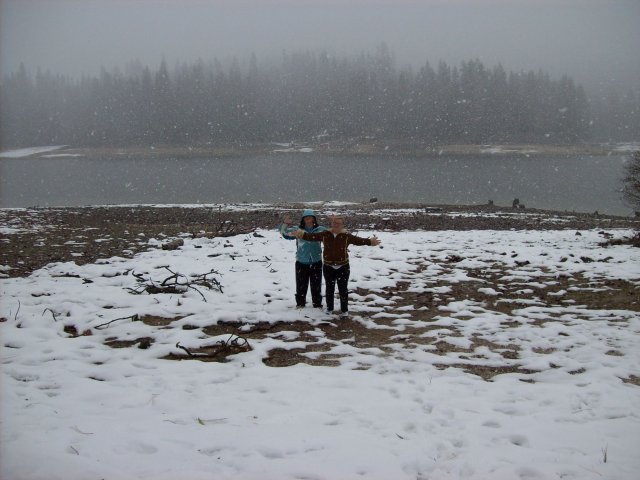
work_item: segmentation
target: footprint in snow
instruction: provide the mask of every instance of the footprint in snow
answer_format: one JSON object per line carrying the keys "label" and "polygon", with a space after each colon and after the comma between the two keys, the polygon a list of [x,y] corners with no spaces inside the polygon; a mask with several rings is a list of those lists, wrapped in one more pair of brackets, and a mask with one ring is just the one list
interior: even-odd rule
{"label": "footprint in snow", "polygon": [[422,407],[423,412],[427,414],[431,414],[433,410],[434,406],[432,404],[428,403],[427,404],[423,404]]}
{"label": "footprint in snow", "polygon": [[501,425],[498,421],[492,420],[488,420],[484,422],[483,421],[482,426],[490,428],[500,428],[501,426]]}
{"label": "footprint in snow", "polygon": [[544,475],[540,472],[530,467],[520,467],[522,468],[518,468],[516,472],[518,476],[522,479],[539,478],[544,478]]}
{"label": "footprint in snow", "polygon": [[278,450],[270,448],[263,448],[258,450],[259,453],[264,457],[268,459],[279,459],[284,458],[284,453]]}
{"label": "footprint in snow", "polygon": [[416,431],[416,424],[414,423],[408,422],[410,423],[406,423],[403,428],[404,432],[408,433],[412,433]]}
{"label": "footprint in snow", "polygon": [[341,425],[343,422],[338,419],[333,419],[335,420],[331,420],[324,423],[325,426],[334,426]]}
{"label": "footprint in snow", "polygon": [[156,453],[159,450],[153,445],[141,442],[129,442],[125,445],[119,446],[114,449],[115,453],[120,453],[125,454],[130,453],[134,453],[147,455]]}
{"label": "footprint in snow", "polygon": [[529,445],[529,441],[527,437],[523,435],[517,434],[512,434],[507,437],[510,442],[514,445],[521,447],[528,447]]}
{"label": "footprint in snow", "polygon": [[198,452],[204,455],[209,456],[218,456],[223,452],[226,450],[231,450],[230,448],[224,447],[215,447],[211,448],[199,449]]}

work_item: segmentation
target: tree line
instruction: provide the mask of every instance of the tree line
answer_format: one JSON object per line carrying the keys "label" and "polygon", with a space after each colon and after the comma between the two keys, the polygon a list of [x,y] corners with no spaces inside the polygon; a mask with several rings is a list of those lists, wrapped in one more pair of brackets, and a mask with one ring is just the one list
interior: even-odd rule
{"label": "tree line", "polygon": [[428,63],[417,69],[397,66],[393,54],[383,44],[373,53],[336,57],[323,52],[283,53],[281,61],[259,67],[255,54],[242,64],[238,60],[180,63],[170,69],[164,59],[156,69],[131,61],[124,69],[104,70],[98,75],[75,78],[38,70],[34,76],[23,66],[3,79],[0,88],[0,141],[3,148],[49,144],[66,144],[76,146],[180,145],[246,145],[280,141],[316,142],[363,138],[411,142],[422,145],[514,143],[569,143],[636,140],[640,137],[640,95],[593,100],[588,99],[583,87],[567,76],[555,79],[543,71],[507,72],[501,64],[489,68],[477,59],[452,66],[443,61],[434,66]]}

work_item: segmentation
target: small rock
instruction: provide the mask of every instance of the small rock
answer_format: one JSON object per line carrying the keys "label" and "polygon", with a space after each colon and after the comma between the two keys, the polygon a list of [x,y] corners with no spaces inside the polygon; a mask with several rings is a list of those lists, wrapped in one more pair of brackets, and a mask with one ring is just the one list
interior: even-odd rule
{"label": "small rock", "polygon": [[63,331],[72,337],[76,337],[79,336],[77,328],[73,325],[66,325],[63,327]]}
{"label": "small rock", "polygon": [[162,245],[162,250],[175,250],[184,245],[184,240],[182,239],[176,239]]}

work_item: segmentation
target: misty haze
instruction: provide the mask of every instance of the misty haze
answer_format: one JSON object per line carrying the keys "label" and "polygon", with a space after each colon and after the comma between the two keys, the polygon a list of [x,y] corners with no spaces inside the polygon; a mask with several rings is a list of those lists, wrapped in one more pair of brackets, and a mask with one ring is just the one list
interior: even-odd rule
{"label": "misty haze", "polygon": [[[0,137],[4,160],[0,201],[6,206],[112,203],[176,203],[238,201],[364,200],[374,196],[391,202],[454,203],[510,202],[509,196],[523,196],[535,207],[628,214],[630,208],[621,199],[619,180],[626,159],[640,137],[640,63],[633,50],[640,40],[634,17],[640,10],[635,2],[614,2],[604,7],[601,2],[448,2],[171,2],[128,1],[126,8],[110,2],[7,2],[2,3],[2,29]],[[356,187],[314,186],[307,197],[297,188],[282,188],[282,177],[289,175],[289,186],[296,186],[307,162],[323,162],[344,164],[343,181]],[[261,175],[260,188],[250,182],[237,185],[232,196],[227,191],[225,158],[235,158],[234,171],[243,179],[251,175],[243,169],[260,171],[269,153],[283,159],[275,179]],[[44,188],[36,188],[41,179],[15,149],[48,145],[65,147],[39,156],[52,160],[40,171],[55,170]],[[67,187],[92,173],[91,161],[114,166],[95,195]],[[190,181],[186,158],[202,159],[207,186],[197,183],[180,195],[173,187]],[[358,157],[395,166],[392,174],[364,175],[351,165]],[[164,160],[146,179],[135,174],[148,156]],[[572,162],[584,162],[591,177],[577,177]],[[399,190],[393,177],[419,186]],[[453,165],[465,165],[459,176],[449,174]],[[282,153],[301,159],[290,167]],[[552,180],[560,177],[565,188],[554,189]],[[603,193],[589,201],[594,186]],[[422,158],[421,166],[412,165],[415,157]],[[435,189],[447,181],[451,188]]]}
{"label": "misty haze", "polygon": [[14,480],[335,480],[637,480],[639,471],[640,389],[640,0],[0,0],[0,479]]}

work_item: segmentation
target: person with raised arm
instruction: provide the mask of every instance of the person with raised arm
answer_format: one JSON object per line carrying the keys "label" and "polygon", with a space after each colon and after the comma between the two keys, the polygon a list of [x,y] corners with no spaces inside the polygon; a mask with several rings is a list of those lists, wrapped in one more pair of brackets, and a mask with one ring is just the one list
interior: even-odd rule
{"label": "person with raised arm", "polygon": [[365,245],[376,246],[380,244],[380,240],[375,235],[370,238],[363,238],[344,231],[344,217],[336,215],[331,218],[331,229],[312,233],[299,229],[288,234],[302,240],[322,243],[324,247],[323,258],[324,264],[322,269],[325,280],[326,306],[325,314],[333,314],[334,304],[335,285],[337,282],[340,301],[341,318],[348,318],[348,282],[350,274],[350,269],[348,251],[348,245],[354,245],[358,246]]}
{"label": "person with raised arm", "polygon": [[314,211],[306,208],[303,212],[298,227],[292,227],[291,214],[285,214],[282,223],[279,228],[281,235],[288,240],[296,240],[297,245],[295,269],[296,289],[295,299],[296,303],[296,308],[300,309],[306,306],[307,291],[310,286],[313,307],[322,308],[321,284],[322,280],[322,249],[320,243],[297,239],[293,234],[296,230],[301,229],[309,233],[316,233],[328,230],[324,226],[319,226]]}

